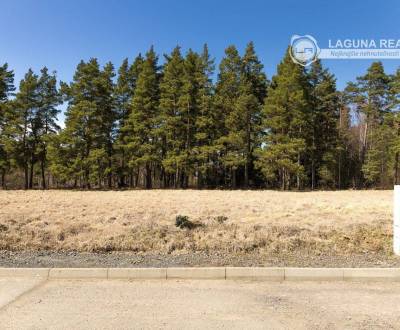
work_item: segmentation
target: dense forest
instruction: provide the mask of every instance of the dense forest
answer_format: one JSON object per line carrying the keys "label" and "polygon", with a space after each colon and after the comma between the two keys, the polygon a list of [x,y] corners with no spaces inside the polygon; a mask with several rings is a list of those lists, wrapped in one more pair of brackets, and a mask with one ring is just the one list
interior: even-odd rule
{"label": "dense forest", "polygon": [[[0,183],[2,188],[72,188],[95,189],[134,188],[234,188],[314,189],[385,188],[399,182],[400,118],[398,110],[400,99],[400,68],[395,74],[386,74],[382,63],[374,62],[363,76],[348,84],[344,91],[337,91],[335,77],[318,61],[305,68],[291,61],[288,49],[271,80],[267,78],[253,44],[249,43],[242,54],[233,45],[227,48],[216,73],[215,62],[205,45],[201,53],[190,50],[184,53],[177,47],[161,62],[152,47],[144,56],[140,54],[131,62],[126,58],[117,70],[111,62],[101,66],[96,58],[79,62],[71,83],[58,82],[56,75],[45,67],[38,73],[29,70],[16,89],[12,69],[6,64],[0,65]],[[66,104],[64,128],[60,128],[57,118],[62,104]]]}

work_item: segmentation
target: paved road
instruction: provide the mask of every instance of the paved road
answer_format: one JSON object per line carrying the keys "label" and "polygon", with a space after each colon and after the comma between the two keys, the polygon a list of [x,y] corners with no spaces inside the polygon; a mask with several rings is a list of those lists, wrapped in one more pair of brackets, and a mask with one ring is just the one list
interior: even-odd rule
{"label": "paved road", "polygon": [[400,329],[400,283],[292,282],[276,283],[270,282],[218,281],[205,280],[201,281],[121,281],[101,280],[49,281],[2,278],[0,282],[0,329],[7,329],[190,329],[359,329]]}

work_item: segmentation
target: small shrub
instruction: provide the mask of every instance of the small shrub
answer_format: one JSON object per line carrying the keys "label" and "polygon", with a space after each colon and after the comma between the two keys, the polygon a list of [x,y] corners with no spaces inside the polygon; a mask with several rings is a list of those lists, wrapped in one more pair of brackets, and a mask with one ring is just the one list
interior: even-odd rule
{"label": "small shrub", "polygon": [[6,225],[2,224],[0,224],[0,232],[5,231],[9,230],[8,229],[8,227]]}
{"label": "small shrub", "polygon": [[188,216],[178,215],[176,217],[175,226],[181,229],[192,229],[196,227],[196,224],[191,221],[190,221]]}
{"label": "small shrub", "polygon": [[227,221],[228,219],[228,217],[224,216],[217,216],[216,218],[215,216],[215,221],[219,223],[220,224],[221,224]]}
{"label": "small shrub", "polygon": [[65,239],[65,233],[64,232],[60,232],[59,234],[58,232],[57,239],[60,241],[64,241]]}

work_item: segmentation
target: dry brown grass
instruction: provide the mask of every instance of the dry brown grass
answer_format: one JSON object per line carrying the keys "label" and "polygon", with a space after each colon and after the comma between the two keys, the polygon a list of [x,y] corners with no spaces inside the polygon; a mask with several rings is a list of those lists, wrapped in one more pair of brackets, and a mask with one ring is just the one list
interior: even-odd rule
{"label": "dry brown grass", "polygon": [[[89,192],[57,191],[0,191],[0,249],[17,250],[38,250],[43,249],[89,251],[125,251],[171,253],[197,251],[247,252],[257,251],[277,254],[289,251],[303,251],[316,254],[328,251],[339,254],[371,252],[390,253],[391,243],[392,191],[291,192],[261,191],[218,191],[170,190]],[[183,230],[175,227],[175,215],[187,215],[190,219],[204,225],[192,230]],[[220,223],[216,217],[227,217],[226,222]]]}

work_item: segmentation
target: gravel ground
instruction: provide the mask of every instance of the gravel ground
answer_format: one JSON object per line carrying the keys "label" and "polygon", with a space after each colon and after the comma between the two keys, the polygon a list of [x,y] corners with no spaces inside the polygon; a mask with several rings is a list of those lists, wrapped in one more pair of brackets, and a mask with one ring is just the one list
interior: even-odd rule
{"label": "gravel ground", "polygon": [[217,253],[213,254],[201,253],[179,254],[138,254],[130,252],[95,253],[67,252],[37,251],[23,251],[19,252],[5,251],[0,251],[0,267],[152,267],[219,266],[263,266],[268,267],[277,266],[282,267],[286,266],[299,267],[400,267],[400,257],[382,255],[380,254],[357,254],[348,256],[334,255],[307,255],[303,254],[275,255],[247,254],[221,254]]}

